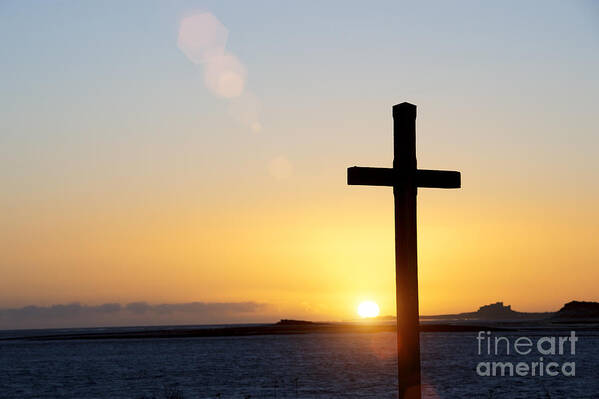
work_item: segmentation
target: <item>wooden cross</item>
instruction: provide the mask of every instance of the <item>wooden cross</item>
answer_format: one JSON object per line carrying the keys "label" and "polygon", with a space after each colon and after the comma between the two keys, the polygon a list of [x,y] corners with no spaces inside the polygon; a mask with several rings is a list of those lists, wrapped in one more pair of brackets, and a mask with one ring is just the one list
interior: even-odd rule
{"label": "wooden cross", "polygon": [[415,132],[416,106],[406,102],[393,106],[394,130],[394,155],[393,168],[348,167],[348,185],[392,186],[394,195],[395,221],[396,298],[397,320],[398,385],[400,399],[421,398],[419,323],[417,259],[416,196],[418,187],[445,188],[461,188],[461,172],[417,169]]}

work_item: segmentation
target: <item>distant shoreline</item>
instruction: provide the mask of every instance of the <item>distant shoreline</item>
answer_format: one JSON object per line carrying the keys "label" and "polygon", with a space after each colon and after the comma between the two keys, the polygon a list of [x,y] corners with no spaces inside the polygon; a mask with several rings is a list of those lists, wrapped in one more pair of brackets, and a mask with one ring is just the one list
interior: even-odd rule
{"label": "distant shoreline", "polygon": [[[17,330],[0,330],[0,341],[17,340],[84,340],[117,339],[173,338],[236,337],[266,335],[283,335],[325,333],[363,333],[396,332],[395,316],[381,316],[370,320],[338,322],[317,322],[283,319],[277,323],[269,324],[174,326],[104,327],[99,332],[97,328],[83,329],[79,328],[65,329]],[[557,312],[535,313],[518,312],[500,302],[480,307],[478,311],[465,313],[433,316],[420,316],[420,332],[471,332],[482,331],[557,330],[570,329],[599,331],[599,303],[595,302],[572,301],[567,303]]]}
{"label": "distant shoreline", "polygon": [[[367,333],[396,332],[396,323],[367,322],[357,323],[327,323],[287,320],[283,320],[275,324],[244,326],[228,326],[211,328],[201,327],[183,327],[179,328],[167,327],[157,327],[135,331],[122,331],[80,332],[68,333],[28,335],[0,338],[0,341],[29,340],[39,341],[70,340],[138,339],[179,338],[240,337],[247,336],[270,335],[331,334],[350,333]],[[476,324],[464,323],[421,323],[420,330],[426,333],[452,332],[503,331],[515,331],[523,329],[561,329],[566,326],[538,325],[534,325],[522,323],[480,323]]]}

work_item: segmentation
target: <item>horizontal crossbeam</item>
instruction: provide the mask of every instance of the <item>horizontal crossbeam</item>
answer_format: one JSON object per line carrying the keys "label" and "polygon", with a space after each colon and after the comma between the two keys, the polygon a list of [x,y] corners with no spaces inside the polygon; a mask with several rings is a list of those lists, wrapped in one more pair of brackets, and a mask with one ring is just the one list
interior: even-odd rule
{"label": "horizontal crossbeam", "polygon": [[397,179],[396,171],[391,168],[360,167],[355,166],[347,169],[348,185],[359,185],[382,186],[393,186]]}
{"label": "horizontal crossbeam", "polygon": [[[348,185],[390,186],[394,186],[400,182],[402,178],[402,174],[398,171],[392,168],[356,167],[350,167],[348,170]],[[416,183],[417,187],[435,188],[461,188],[461,177],[460,172],[453,171],[429,170],[419,169],[416,172]]]}
{"label": "horizontal crossbeam", "polygon": [[427,188],[439,188],[452,189],[461,187],[461,176],[460,172],[456,171],[430,170],[418,169],[416,175],[417,186]]}

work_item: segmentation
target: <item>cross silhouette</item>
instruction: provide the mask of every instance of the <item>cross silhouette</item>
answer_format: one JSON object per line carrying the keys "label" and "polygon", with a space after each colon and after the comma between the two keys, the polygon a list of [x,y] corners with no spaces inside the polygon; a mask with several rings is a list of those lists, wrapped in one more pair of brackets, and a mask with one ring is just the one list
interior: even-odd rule
{"label": "cross silhouette", "polygon": [[416,116],[416,105],[405,102],[393,107],[394,131],[394,153],[393,168],[352,167],[348,168],[348,185],[392,186],[394,195],[395,224],[396,298],[397,320],[398,381],[399,399],[421,398],[419,325],[417,255],[416,197],[418,187],[443,188],[461,188],[461,172],[417,169],[415,124]]}

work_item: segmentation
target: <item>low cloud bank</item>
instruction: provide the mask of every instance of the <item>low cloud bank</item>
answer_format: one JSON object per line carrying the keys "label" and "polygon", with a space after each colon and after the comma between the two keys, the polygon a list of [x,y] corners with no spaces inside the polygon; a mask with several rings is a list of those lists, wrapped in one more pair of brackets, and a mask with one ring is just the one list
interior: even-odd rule
{"label": "low cloud bank", "polygon": [[211,324],[252,322],[263,321],[265,317],[264,311],[268,308],[268,304],[253,302],[197,302],[166,304],[150,304],[146,302],[134,302],[123,305],[118,303],[107,303],[99,305],[83,305],[79,303],[61,304],[49,306],[27,306],[19,308],[0,309],[0,329],[47,328],[115,326],[150,325],[185,324]]}

